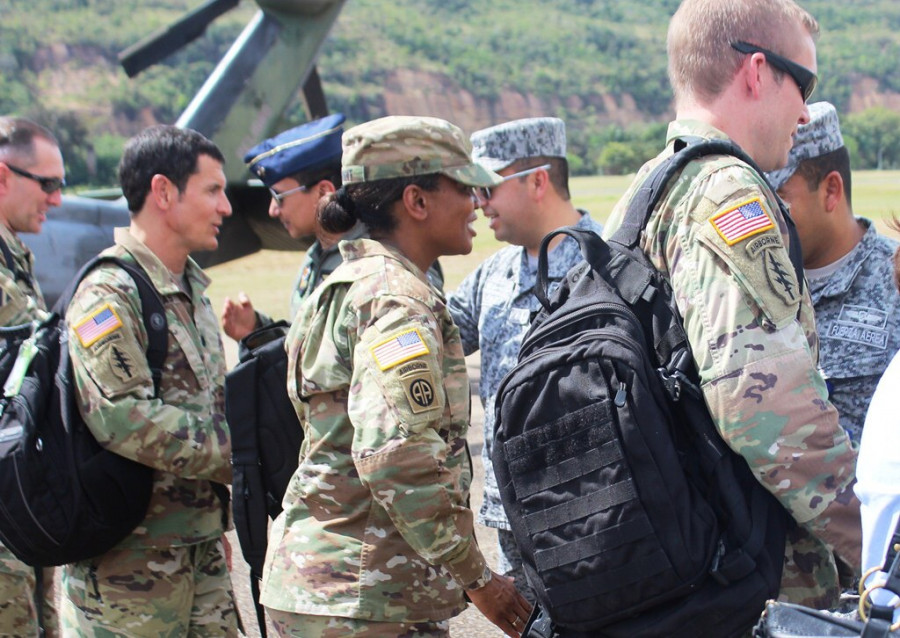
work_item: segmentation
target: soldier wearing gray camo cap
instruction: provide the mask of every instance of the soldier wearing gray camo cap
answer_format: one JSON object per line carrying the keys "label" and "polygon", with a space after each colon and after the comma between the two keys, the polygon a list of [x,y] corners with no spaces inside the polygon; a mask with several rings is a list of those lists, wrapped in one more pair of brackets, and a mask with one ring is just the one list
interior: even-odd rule
{"label": "soldier wearing gray camo cap", "polygon": [[561,119],[552,117],[539,117],[515,120],[477,131],[471,137],[473,156],[482,164],[494,171],[500,171],[518,160],[534,157],[566,157],[566,137],[565,124]]}
{"label": "soldier wearing gray camo cap", "polygon": [[[531,314],[539,308],[539,302],[532,292],[536,279],[536,256],[542,237],[558,227],[572,225],[600,232],[601,226],[584,211],[575,209],[569,198],[565,124],[559,118],[543,117],[516,120],[475,132],[472,136],[473,156],[477,161],[499,172],[505,182],[495,187],[478,189],[479,203],[497,239],[511,244],[489,258],[468,276],[447,303],[459,329],[466,355],[481,350],[481,375],[479,391],[484,408],[484,446],[482,452],[485,470],[484,497],[478,522],[498,530],[500,572],[514,579],[518,588],[531,597],[531,592],[523,571],[521,558],[501,502],[491,459],[494,424],[494,404],[500,381],[516,362],[520,345],[529,326]],[[559,281],[569,269],[581,260],[580,250],[573,240],[567,239],[556,244],[549,254],[549,272],[552,280]]]}
{"label": "soldier wearing gray camo cap", "polygon": [[826,101],[809,105],[810,121],[798,127],[786,168],[767,174],[773,186],[789,205],[800,236],[805,271],[814,305],[817,332],[819,337],[819,365],[828,385],[830,398],[839,411],[840,422],[854,441],[859,442],[868,406],[880,377],[900,345],[900,297],[893,283],[892,258],[898,242],[878,234],[871,220],[854,216],[851,203],[851,178],[849,153],[844,145],[836,109]]}

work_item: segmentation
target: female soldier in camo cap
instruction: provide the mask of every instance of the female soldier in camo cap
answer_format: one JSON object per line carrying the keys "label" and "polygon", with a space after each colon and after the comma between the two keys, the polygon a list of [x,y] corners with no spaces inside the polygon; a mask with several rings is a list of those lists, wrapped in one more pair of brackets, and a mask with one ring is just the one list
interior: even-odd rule
{"label": "female soldier in camo cap", "polygon": [[461,342],[441,294],[428,281],[424,273],[439,256],[470,253],[476,218],[472,188],[499,184],[499,176],[472,161],[469,141],[459,128],[443,120],[423,117],[387,117],[352,128],[343,135],[342,188],[325,201],[318,218],[325,231],[339,233],[361,220],[369,228],[371,238],[340,243],[344,263],[302,304],[288,337],[288,392],[304,423],[305,436],[300,462],[284,500],[285,509],[272,528],[261,597],[279,633],[310,638],[330,636],[449,636],[449,619],[465,609],[464,592],[488,618],[511,636],[518,636],[531,609],[507,578],[491,573],[475,541],[473,515],[467,504],[472,469],[466,449],[470,394]]}

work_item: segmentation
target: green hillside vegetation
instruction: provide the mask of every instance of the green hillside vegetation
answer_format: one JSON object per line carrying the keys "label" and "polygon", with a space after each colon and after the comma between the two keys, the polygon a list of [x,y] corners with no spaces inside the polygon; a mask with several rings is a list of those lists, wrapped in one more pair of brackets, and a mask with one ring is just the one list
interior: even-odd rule
{"label": "green hillside vegetation", "polygon": [[[649,0],[639,3],[622,0],[497,0],[487,3],[470,0],[349,0],[323,51],[319,66],[331,108],[344,111],[352,124],[386,114],[384,91],[391,74],[400,68],[437,74],[499,109],[500,92],[511,90],[559,104],[556,114],[567,121],[574,174],[631,172],[658,149],[670,111],[671,93],[666,78],[665,31],[679,0]],[[249,0],[218,20],[201,39],[130,81],[117,66],[117,53],[199,5],[201,0],[155,0],[120,2],[113,0],[4,0],[0,13],[0,112],[28,114],[51,125],[61,135],[71,184],[103,186],[114,182],[114,170],[124,139],[150,122],[173,122],[257,7]],[[832,100],[843,114],[849,112],[853,91],[900,94],[900,4],[894,0],[856,0],[851,3],[810,0],[802,3],[816,15],[822,27],[819,48],[820,87],[813,99]],[[844,128],[858,168],[892,168],[900,165],[900,114],[883,108],[845,115]],[[610,125],[603,98],[633,101],[637,113],[634,125]],[[286,115],[288,124],[306,119],[299,106]]]}

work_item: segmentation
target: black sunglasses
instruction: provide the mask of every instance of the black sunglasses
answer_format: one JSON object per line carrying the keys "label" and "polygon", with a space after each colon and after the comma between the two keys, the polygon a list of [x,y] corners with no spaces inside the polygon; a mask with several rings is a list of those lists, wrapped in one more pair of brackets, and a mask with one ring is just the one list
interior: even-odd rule
{"label": "black sunglasses", "polygon": [[818,80],[817,75],[805,67],[793,61],[764,48],[743,41],[731,42],[731,47],[744,54],[761,53],[765,55],[768,62],[774,67],[786,73],[792,78],[799,88],[803,97],[804,101],[808,101],[816,88]]}
{"label": "black sunglasses", "polygon": [[6,166],[14,173],[26,178],[38,182],[41,190],[47,194],[52,194],[66,185],[65,178],[39,176],[14,166],[7,163]]}

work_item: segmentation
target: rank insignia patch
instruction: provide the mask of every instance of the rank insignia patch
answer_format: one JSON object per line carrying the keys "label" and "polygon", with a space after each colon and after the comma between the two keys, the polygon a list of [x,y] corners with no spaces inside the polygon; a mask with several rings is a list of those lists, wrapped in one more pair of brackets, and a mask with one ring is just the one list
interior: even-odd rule
{"label": "rank insignia patch", "polygon": [[371,347],[370,350],[380,370],[384,371],[398,364],[430,352],[427,346],[422,339],[417,329],[412,329],[394,335],[387,340]]}
{"label": "rank insignia patch", "polygon": [[87,348],[103,337],[122,327],[122,323],[110,305],[106,304],[78,323],[75,327],[75,331],[78,336],[83,347]]}
{"label": "rank insignia patch", "polygon": [[749,237],[774,228],[774,223],[758,197],[744,202],[730,209],[717,214],[710,218],[710,223],[726,243],[731,246]]}

